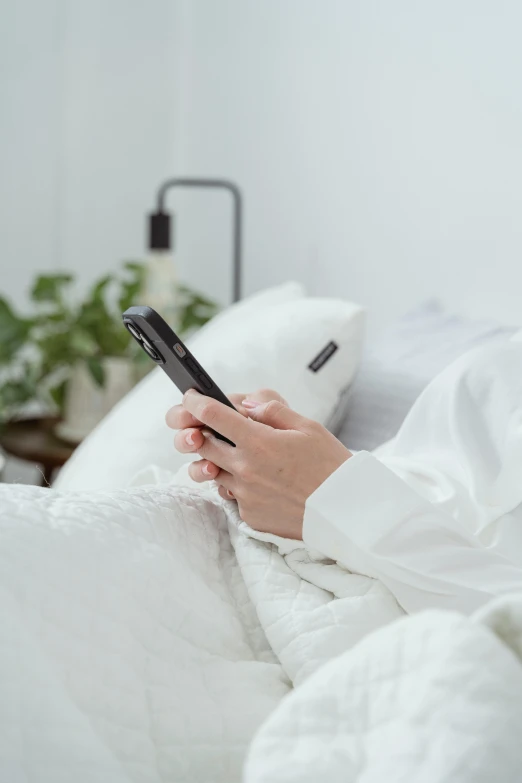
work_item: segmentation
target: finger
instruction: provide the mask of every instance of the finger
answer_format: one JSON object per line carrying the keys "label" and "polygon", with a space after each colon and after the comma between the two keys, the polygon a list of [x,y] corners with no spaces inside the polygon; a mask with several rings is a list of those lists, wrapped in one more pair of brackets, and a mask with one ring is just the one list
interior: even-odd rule
{"label": "finger", "polygon": [[234,394],[227,395],[229,399],[235,407],[241,406],[242,402],[242,401],[249,395],[245,394],[234,393]]}
{"label": "finger", "polygon": [[219,495],[225,500],[235,500],[235,497],[231,491],[222,486],[221,485],[218,489],[218,491]]}
{"label": "finger", "polygon": [[263,388],[253,393],[245,394],[241,394],[235,393],[227,396],[239,412],[246,416],[247,412],[243,408],[243,401],[252,399],[261,402],[267,402],[271,400],[278,400],[287,405],[288,404],[285,399],[274,390]]}
{"label": "finger", "polygon": [[247,396],[246,394],[237,394],[236,393],[228,395],[229,400],[231,401],[235,408],[242,416],[247,417],[248,415],[247,411],[243,408],[242,403]]}
{"label": "finger", "polygon": [[[183,429],[197,427],[201,427],[203,424],[181,405],[176,405],[167,411],[166,418],[167,425],[172,429]],[[272,399],[278,399],[286,404],[286,402],[276,391],[269,389],[260,389],[252,394],[236,393],[229,395],[229,399],[240,413],[245,416],[249,415],[242,405],[244,399],[252,399],[261,402],[267,402]]]}
{"label": "finger", "polygon": [[165,418],[168,426],[173,429],[185,429],[191,427],[199,427],[203,424],[198,420],[187,410],[181,405],[181,404],[174,406],[168,410]]}
{"label": "finger", "polygon": [[302,429],[306,424],[306,419],[279,401],[273,400],[266,403],[262,403],[255,401],[244,400],[243,405],[248,411],[249,416],[256,421],[272,427],[275,429],[287,430],[291,429],[296,430]]}
{"label": "finger", "polygon": [[235,493],[234,491],[237,483],[233,475],[228,472],[224,470],[220,470],[215,479],[216,483],[227,492],[231,492],[234,497]]}
{"label": "finger", "polygon": [[263,388],[253,393],[250,393],[243,397],[243,400],[262,402],[268,402],[272,400],[276,400],[284,404],[284,405],[288,405],[287,401],[282,397],[279,393],[272,389]]}
{"label": "finger", "polygon": [[195,453],[203,445],[205,438],[200,429],[196,428],[181,429],[177,432],[174,438],[174,445],[177,451],[181,453]]}
{"label": "finger", "polygon": [[183,397],[183,407],[200,421],[236,444],[241,443],[251,430],[251,423],[234,409],[218,401],[200,394],[192,388]]}
{"label": "finger", "polygon": [[231,471],[236,461],[236,448],[218,438],[208,431],[202,430],[203,442],[197,450],[199,456],[214,463],[223,469]]}
{"label": "finger", "polygon": [[201,483],[215,479],[220,471],[220,468],[207,460],[198,460],[190,464],[188,470],[189,476],[196,482]]}

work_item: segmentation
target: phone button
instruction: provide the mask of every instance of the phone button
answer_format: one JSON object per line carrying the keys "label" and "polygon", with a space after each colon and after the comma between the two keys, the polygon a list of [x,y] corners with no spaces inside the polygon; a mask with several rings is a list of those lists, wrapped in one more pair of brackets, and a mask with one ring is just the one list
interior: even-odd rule
{"label": "phone button", "polygon": [[189,357],[188,356],[185,360],[185,364],[192,372],[196,373],[200,373],[200,369],[198,365],[194,362],[194,360]]}
{"label": "phone button", "polygon": [[209,378],[205,375],[200,373],[197,377],[198,380],[205,389],[210,389],[212,388],[212,384]]}

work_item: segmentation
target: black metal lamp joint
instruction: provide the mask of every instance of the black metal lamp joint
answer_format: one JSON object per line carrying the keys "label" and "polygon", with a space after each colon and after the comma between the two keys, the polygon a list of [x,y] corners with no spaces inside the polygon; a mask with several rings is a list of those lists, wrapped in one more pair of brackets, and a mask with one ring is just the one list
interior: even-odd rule
{"label": "black metal lamp joint", "polygon": [[232,298],[235,303],[241,296],[241,276],[242,210],[242,198],[240,190],[236,184],[228,180],[191,178],[176,178],[165,181],[157,191],[157,211],[149,216],[149,249],[154,251],[171,250],[171,215],[165,211],[165,202],[167,193],[171,189],[181,187],[223,189],[227,190],[232,194],[233,204],[233,275]]}

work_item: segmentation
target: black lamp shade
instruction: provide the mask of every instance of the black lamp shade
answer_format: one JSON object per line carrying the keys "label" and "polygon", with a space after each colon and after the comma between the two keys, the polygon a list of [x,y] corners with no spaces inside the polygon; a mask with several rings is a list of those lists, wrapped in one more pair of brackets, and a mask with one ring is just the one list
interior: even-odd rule
{"label": "black lamp shade", "polygon": [[148,244],[149,250],[162,251],[171,249],[171,217],[168,213],[162,212],[156,212],[149,215],[149,240]]}

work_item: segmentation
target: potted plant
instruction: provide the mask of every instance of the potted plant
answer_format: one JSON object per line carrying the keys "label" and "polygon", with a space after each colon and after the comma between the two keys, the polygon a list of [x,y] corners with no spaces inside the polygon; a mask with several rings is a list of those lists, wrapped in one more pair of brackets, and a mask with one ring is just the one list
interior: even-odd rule
{"label": "potted plant", "polygon": [[[58,432],[67,439],[79,442],[150,366],[147,358],[122,326],[121,313],[135,302],[142,288],[145,266],[137,262],[126,262],[121,274],[105,276],[93,285],[84,300],[75,302],[72,295],[73,275],[65,273],[38,276],[30,292],[35,311],[29,318],[19,315],[6,299],[0,297],[0,422],[31,413],[41,415],[55,414],[63,418]],[[218,310],[213,302],[185,287],[180,287],[177,329],[184,335],[208,321]]]}

